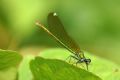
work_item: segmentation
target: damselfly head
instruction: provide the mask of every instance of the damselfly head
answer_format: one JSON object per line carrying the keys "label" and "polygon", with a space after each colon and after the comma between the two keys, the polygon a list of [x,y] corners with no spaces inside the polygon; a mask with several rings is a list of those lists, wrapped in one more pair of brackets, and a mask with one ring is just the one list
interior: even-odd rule
{"label": "damselfly head", "polygon": [[89,59],[85,58],[84,54],[83,53],[81,57],[81,55],[78,56],[77,54],[78,60],[77,64],[78,63],[85,63],[88,71],[88,66],[91,62],[91,59]]}
{"label": "damselfly head", "polygon": [[84,62],[86,65],[88,71],[88,66],[91,62],[91,59],[88,59],[84,58]]}
{"label": "damselfly head", "polygon": [[80,61],[82,63],[90,64],[91,60],[92,59],[81,58]]}
{"label": "damselfly head", "polygon": [[90,64],[91,63],[91,59],[86,59],[84,61],[86,64]]}

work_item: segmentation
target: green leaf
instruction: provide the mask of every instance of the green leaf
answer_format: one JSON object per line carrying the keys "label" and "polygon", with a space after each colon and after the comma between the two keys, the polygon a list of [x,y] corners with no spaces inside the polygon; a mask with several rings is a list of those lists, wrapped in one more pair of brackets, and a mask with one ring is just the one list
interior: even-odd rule
{"label": "green leaf", "polygon": [[20,62],[22,58],[22,56],[16,52],[12,51],[0,50],[0,70],[2,70],[10,67],[17,66]]}
{"label": "green leaf", "polygon": [[17,68],[13,67],[9,68],[6,69],[8,70],[0,70],[0,80],[15,80],[17,77]]}
{"label": "green leaf", "polygon": [[34,79],[37,80],[101,80],[100,78],[87,71],[84,70],[76,67],[67,63],[64,61],[56,59],[45,59],[40,57],[36,57],[34,61],[33,59],[30,63],[30,67],[32,72],[34,76]]}
{"label": "green leaf", "polygon": [[[85,51],[84,52],[84,53],[86,57],[91,59],[92,61],[90,65],[89,66],[89,71],[93,73],[98,76],[104,80],[120,80],[120,66],[112,62],[100,57],[93,55],[91,54],[93,53],[89,53]],[[66,61],[66,58],[70,55],[72,55],[72,53],[71,53],[65,49],[57,48],[53,48],[55,49],[50,49],[40,52],[39,56],[40,55],[42,57],[50,59],[58,59]],[[81,67],[81,63],[80,65],[77,67]]]}
{"label": "green leaf", "polygon": [[[24,55],[21,65],[19,67],[19,73],[18,71],[19,76],[18,80],[32,80],[32,74],[30,70],[29,65],[30,61],[34,58],[34,55]],[[28,76],[29,76],[29,77],[28,78]]]}
{"label": "green leaf", "polygon": [[22,60],[22,56],[16,52],[12,51],[2,50],[0,50],[0,80],[15,80],[16,79],[18,74],[17,75],[18,70],[17,72],[17,67],[21,60]]}

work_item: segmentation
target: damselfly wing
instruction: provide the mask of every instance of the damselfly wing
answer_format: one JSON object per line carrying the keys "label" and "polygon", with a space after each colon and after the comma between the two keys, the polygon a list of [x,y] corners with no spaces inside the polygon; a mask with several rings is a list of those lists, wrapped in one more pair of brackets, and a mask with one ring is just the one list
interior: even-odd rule
{"label": "damselfly wing", "polygon": [[50,13],[48,16],[48,20],[47,18],[48,22],[48,26],[50,33],[51,31],[53,35],[54,33],[54,37],[55,35],[64,45],[63,46],[67,48],[67,49],[73,53],[75,53],[75,54],[80,52],[80,48],[79,47],[75,42],[67,33],[64,28],[64,27],[57,14],[55,13]]}

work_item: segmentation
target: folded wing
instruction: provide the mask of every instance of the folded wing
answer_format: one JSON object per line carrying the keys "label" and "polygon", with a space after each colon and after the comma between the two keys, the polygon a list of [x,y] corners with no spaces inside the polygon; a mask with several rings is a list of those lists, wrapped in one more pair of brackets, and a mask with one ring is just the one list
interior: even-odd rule
{"label": "folded wing", "polygon": [[63,25],[56,13],[49,13],[48,18],[48,24],[49,32],[50,30],[51,34],[55,35],[53,36],[56,37],[58,42],[59,42],[66,48],[73,53],[75,53],[75,54],[80,52],[80,48],[79,47],[75,42],[67,33],[65,30]]}

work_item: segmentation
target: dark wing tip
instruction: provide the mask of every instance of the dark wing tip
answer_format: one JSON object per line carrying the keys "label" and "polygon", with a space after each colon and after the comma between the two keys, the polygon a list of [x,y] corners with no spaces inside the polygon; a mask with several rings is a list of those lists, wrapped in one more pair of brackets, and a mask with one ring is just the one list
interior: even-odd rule
{"label": "dark wing tip", "polygon": [[56,12],[53,12],[49,13],[48,17],[51,16],[58,16]]}

